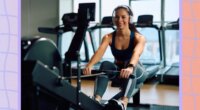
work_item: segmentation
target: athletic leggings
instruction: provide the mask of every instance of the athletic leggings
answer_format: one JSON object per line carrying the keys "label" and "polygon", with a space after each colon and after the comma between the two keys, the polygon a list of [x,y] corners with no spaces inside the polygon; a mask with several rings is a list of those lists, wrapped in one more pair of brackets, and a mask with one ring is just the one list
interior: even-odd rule
{"label": "athletic leggings", "polygon": [[[108,85],[109,80],[113,81],[116,80],[120,85],[121,90],[120,95],[120,97],[124,97],[123,96],[128,98],[132,97],[134,89],[135,89],[136,85],[137,84],[138,84],[145,81],[147,76],[147,75],[144,69],[141,73],[140,71],[142,70],[137,69],[139,67],[139,63],[138,63],[133,73],[133,75],[136,77],[132,78],[127,78],[129,79],[122,78],[118,78],[119,74],[112,72],[107,72],[107,74],[98,76],[96,79],[95,83],[94,92],[94,96],[98,95],[102,97],[105,92]],[[106,61],[102,62],[102,63],[100,67],[100,70],[110,70],[119,71],[125,66],[123,65],[117,65],[113,63]]]}

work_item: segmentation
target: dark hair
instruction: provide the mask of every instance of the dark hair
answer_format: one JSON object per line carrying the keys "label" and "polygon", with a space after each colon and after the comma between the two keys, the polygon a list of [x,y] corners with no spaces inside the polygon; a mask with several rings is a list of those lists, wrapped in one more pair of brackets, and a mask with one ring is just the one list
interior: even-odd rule
{"label": "dark hair", "polygon": [[128,13],[130,17],[133,17],[133,13],[129,6],[123,5],[119,5],[121,6],[117,6],[113,11],[112,15],[113,17],[116,11],[117,10],[122,8],[127,10]]}
{"label": "dark hair", "polygon": [[131,31],[138,32],[139,34],[139,32],[136,27],[134,23],[130,24],[129,23],[129,28]]}

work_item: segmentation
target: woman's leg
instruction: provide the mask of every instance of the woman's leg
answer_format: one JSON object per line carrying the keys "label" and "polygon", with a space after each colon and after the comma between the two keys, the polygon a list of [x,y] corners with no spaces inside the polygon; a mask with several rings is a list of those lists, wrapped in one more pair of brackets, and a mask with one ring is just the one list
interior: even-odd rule
{"label": "woman's leg", "polygon": [[137,77],[137,81],[136,84],[139,84],[144,82],[147,78],[148,74],[145,69],[143,65],[139,62],[136,69],[135,73]]}
{"label": "woman's leg", "polygon": [[130,98],[132,97],[134,89],[135,89],[136,83],[136,74],[134,78],[125,79],[121,79],[121,84],[122,82],[121,88],[123,93],[124,93],[120,100],[121,100],[125,107],[126,107]]}
{"label": "woman's leg", "polygon": [[136,78],[129,78],[128,80],[126,79],[122,79],[123,83],[122,81],[122,89],[124,93],[124,96],[128,98],[132,97],[134,89],[135,89],[136,85],[145,81],[147,77],[147,73],[145,69],[140,62],[137,64],[137,65],[133,74],[135,77]]}
{"label": "woman's leg", "polygon": [[94,92],[94,96],[95,100],[99,102],[101,99],[106,90],[109,80],[109,79],[107,75],[101,75],[97,77],[95,83]]}
{"label": "woman's leg", "polygon": [[135,74],[135,78],[129,78],[128,80],[122,79],[122,91],[124,94],[122,98],[121,96],[121,99],[124,105],[127,106],[128,102],[129,99],[133,96],[133,92],[137,84],[141,83],[145,81],[147,77],[147,73],[145,69],[140,62],[137,64],[137,65],[136,69],[133,74],[134,76]]}
{"label": "woman's leg", "polygon": [[[109,72],[110,73],[104,74],[106,75],[101,75],[96,78],[94,90],[94,96],[95,100],[100,101],[102,97],[106,90],[108,83],[110,79],[115,77],[117,75],[114,75]],[[117,70],[117,68],[115,64],[107,61],[106,61],[102,62],[102,63],[100,67],[100,70],[110,70],[108,71],[113,70]]]}

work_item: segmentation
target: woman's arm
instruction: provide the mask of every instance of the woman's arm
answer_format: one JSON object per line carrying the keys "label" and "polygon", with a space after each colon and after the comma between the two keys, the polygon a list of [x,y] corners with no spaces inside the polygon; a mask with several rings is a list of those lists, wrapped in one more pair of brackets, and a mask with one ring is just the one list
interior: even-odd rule
{"label": "woman's arm", "polygon": [[83,70],[83,74],[91,74],[91,70],[93,65],[97,63],[99,61],[100,61],[106,50],[111,41],[111,34],[107,34],[109,35],[105,35],[103,38],[101,43],[99,47],[90,60],[86,66],[87,67]]}
{"label": "woman's arm", "polygon": [[146,40],[145,40],[144,36],[140,35],[142,34],[136,33],[135,35],[135,39],[134,43],[136,43],[135,48],[134,48],[132,56],[129,62],[129,64],[135,65],[132,67],[128,67],[124,69],[121,69],[120,76],[122,78],[129,78],[130,74],[132,74],[135,68],[134,68],[138,62],[139,60],[139,58],[142,53],[144,49]]}
{"label": "woman's arm", "polygon": [[142,53],[144,49],[146,41],[145,37],[138,33],[136,33],[135,36],[135,42],[136,44],[134,49],[133,52],[132,56],[129,63],[130,64],[136,65],[138,63],[140,56]]}

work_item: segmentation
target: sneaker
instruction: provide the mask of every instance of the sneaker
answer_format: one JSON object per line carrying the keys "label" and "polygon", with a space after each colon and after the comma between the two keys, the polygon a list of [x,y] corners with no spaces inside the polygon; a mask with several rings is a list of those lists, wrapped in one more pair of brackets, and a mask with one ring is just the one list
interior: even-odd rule
{"label": "sneaker", "polygon": [[119,103],[123,106],[123,110],[127,110],[127,108],[122,101],[123,100],[118,100]]}
{"label": "sneaker", "polygon": [[125,108],[123,104],[124,103],[120,103],[122,102],[115,99],[112,99],[108,101],[108,104],[106,104],[103,110],[125,110]]}
{"label": "sneaker", "polygon": [[95,97],[92,97],[93,100],[98,103],[101,104],[100,101],[96,100]]}

